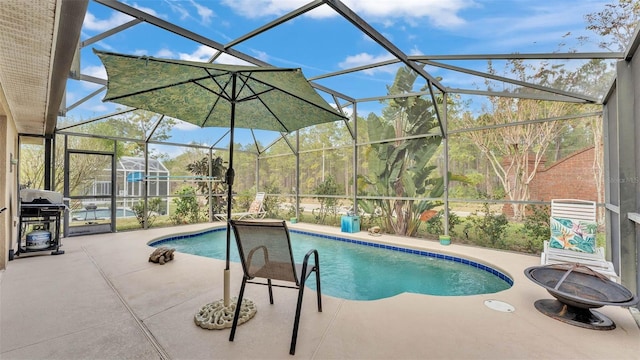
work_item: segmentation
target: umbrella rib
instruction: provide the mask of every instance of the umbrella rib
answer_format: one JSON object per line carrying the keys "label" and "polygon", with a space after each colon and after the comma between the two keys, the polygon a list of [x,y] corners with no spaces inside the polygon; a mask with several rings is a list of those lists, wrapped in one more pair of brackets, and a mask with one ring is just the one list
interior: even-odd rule
{"label": "umbrella rib", "polygon": [[[248,79],[250,79],[253,72],[251,72],[247,75],[245,75],[241,72],[236,74],[240,77],[242,82],[242,85],[240,89],[236,91],[236,96],[241,93],[244,88],[247,87],[250,89],[253,95],[247,98],[252,98],[256,93],[251,88],[248,84]],[[243,101],[245,100],[240,100],[236,97],[237,102]],[[252,79],[255,80],[257,79]]]}
{"label": "umbrella rib", "polygon": [[261,153],[261,151],[258,145],[258,140],[256,138],[254,131],[254,129],[250,129],[251,134],[253,139],[256,150],[259,156]]}
{"label": "umbrella rib", "polygon": [[221,97],[218,97],[215,101],[213,105],[211,107],[205,118],[200,126],[201,127],[205,127],[206,124],[214,110],[220,100]]}
{"label": "umbrella rib", "polygon": [[200,127],[205,127],[206,124],[217,105],[221,98],[223,98],[230,102],[232,101],[229,95],[226,90],[226,89],[231,82],[227,82],[224,86],[218,81],[217,77],[210,73],[208,69],[204,70],[210,75],[209,77],[218,87],[222,91],[217,92],[197,82],[195,84],[214,94],[218,95],[218,96],[203,121]]}
{"label": "umbrella rib", "polygon": [[[263,105],[267,110],[280,125],[285,132],[290,132],[290,131],[282,122],[279,118],[271,109],[262,99],[261,97],[254,93],[255,94],[250,97],[251,98],[255,97],[259,102],[263,104]],[[275,88],[272,88],[267,91],[261,93],[265,93],[273,90]],[[246,86],[252,91],[251,87],[252,86],[248,85]]]}
{"label": "umbrella rib", "polygon": [[[283,93],[295,98],[315,107],[328,112],[332,112],[341,117],[345,119],[347,118],[343,115],[339,114],[337,111],[333,111],[333,109],[329,110],[316,104],[315,102],[309,101],[291,92],[286,90],[279,87],[273,86],[273,85],[260,80],[256,78],[252,78],[252,80],[258,83],[271,87],[270,91],[276,89],[283,92]],[[247,75],[242,75],[245,76]]]}
{"label": "umbrella rib", "polygon": [[260,95],[265,94],[274,90],[275,88],[272,87],[272,88],[264,90],[265,91],[257,92],[253,91],[253,90],[250,85],[247,85],[247,86],[252,92],[252,94],[248,96],[241,99],[238,99],[237,102],[243,102],[252,100],[258,98],[260,98]]}
{"label": "umbrella rib", "polygon": [[106,100],[111,101],[129,97],[138,95],[154,91],[156,91],[168,88],[185,84],[190,83],[197,83],[197,81],[202,80],[209,78],[210,77],[203,77],[196,79],[191,79],[167,85],[160,86],[134,92],[112,97],[107,98],[103,99]]}
{"label": "umbrella rib", "polygon": [[[209,74],[209,78],[221,89],[221,93],[218,93],[212,90],[205,87],[208,90],[220,96],[224,97],[226,101],[231,101],[231,97],[227,91],[226,90],[230,83],[228,80],[224,86],[222,86],[222,85],[218,80],[219,75],[218,76],[213,74],[208,70],[210,69],[205,69],[205,71]],[[232,73],[233,72],[228,72],[224,74],[219,74],[221,75],[227,75]]]}
{"label": "umbrella rib", "polygon": [[227,95],[226,92],[222,91],[223,92],[218,92],[209,88],[206,86],[196,81],[193,83],[208,91],[216,95],[218,95],[218,97],[223,98],[226,100],[230,101],[230,100]]}

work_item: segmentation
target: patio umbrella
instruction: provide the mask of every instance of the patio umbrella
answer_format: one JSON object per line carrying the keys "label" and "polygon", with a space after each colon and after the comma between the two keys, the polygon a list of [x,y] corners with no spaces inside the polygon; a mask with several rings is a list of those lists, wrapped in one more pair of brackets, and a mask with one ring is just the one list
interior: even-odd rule
{"label": "patio umbrella", "polygon": [[[225,180],[228,186],[227,205],[227,219],[231,219],[232,187],[234,178],[233,157],[234,128],[243,128],[278,131],[285,134],[308,126],[346,119],[333,108],[312,88],[299,69],[287,69],[272,67],[226,65],[156,58],[145,56],[135,56],[93,50],[106,67],[108,78],[107,93],[103,100],[117,103],[166,115],[203,127],[221,127],[230,128],[229,165]],[[227,233],[224,302],[225,307],[230,306],[229,289],[230,226],[227,220]]]}

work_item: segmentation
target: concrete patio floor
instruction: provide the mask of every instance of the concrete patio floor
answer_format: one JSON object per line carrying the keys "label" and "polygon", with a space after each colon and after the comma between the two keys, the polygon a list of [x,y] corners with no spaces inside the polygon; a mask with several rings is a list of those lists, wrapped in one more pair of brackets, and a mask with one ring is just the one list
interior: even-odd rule
{"label": "concrete patio floor", "polygon": [[[266,289],[260,286],[248,286],[245,295],[256,303],[259,310],[253,319],[238,327],[234,343],[228,341],[229,330],[205,330],[194,324],[194,314],[202,305],[221,298],[224,261],[177,253],[174,260],[162,266],[146,261],[153,249],[146,244],[149,240],[170,234],[203,230],[213,224],[200,224],[180,227],[67,238],[63,239],[64,255],[52,256],[47,252],[16,258],[0,275],[0,359],[248,359],[293,358],[288,353],[297,291],[274,288],[275,305],[269,305]],[[533,301],[552,296],[524,276],[523,269],[539,264],[539,257],[456,245],[443,246],[436,242],[390,236],[372,238],[363,232],[357,235],[366,240],[392,242],[443,253],[447,252],[492,265],[514,278],[514,287],[499,293],[473,296],[451,297],[404,294],[377,301],[350,301],[323,295],[323,313],[316,312],[313,290],[306,292],[295,358],[308,359],[638,359],[640,355],[640,329],[629,309],[607,306],[597,310],[613,319],[617,327],[614,331],[590,330],[572,326],[543,315],[534,308]],[[485,306],[484,301],[490,299],[502,301],[516,307],[514,312],[500,312]],[[231,295],[237,295],[241,279],[241,265],[232,262]],[[339,235],[339,229],[299,224],[290,227]]]}

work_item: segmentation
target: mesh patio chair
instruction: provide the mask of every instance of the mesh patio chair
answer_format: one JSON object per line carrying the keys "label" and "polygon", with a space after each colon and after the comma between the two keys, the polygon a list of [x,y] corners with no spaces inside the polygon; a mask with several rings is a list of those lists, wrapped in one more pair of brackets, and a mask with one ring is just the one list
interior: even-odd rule
{"label": "mesh patio chair", "polygon": [[[315,271],[318,312],[322,312],[319,259],[318,252],[314,249],[308,251],[301,265],[294,262],[289,233],[285,221],[261,221],[231,220],[230,223],[233,229],[243,269],[244,274],[237,302],[236,311],[230,335],[229,341],[233,341],[240,312],[245,286],[248,283],[268,286],[270,304],[273,304],[273,297],[272,286],[296,289],[298,290],[298,296],[290,350],[291,355],[295,355],[295,349],[305,284],[308,277]],[[277,280],[287,283],[294,283],[290,285],[271,282]],[[266,282],[253,280],[257,278],[266,279]],[[313,255],[313,264],[309,264],[309,259]]]}

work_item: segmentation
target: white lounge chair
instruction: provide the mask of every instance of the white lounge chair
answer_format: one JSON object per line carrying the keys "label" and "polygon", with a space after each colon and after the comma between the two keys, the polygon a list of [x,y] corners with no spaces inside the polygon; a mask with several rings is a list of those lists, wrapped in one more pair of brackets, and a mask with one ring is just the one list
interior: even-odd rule
{"label": "white lounge chair", "polygon": [[[594,246],[593,253],[581,251],[572,250],[565,248],[557,248],[551,245],[549,240],[544,241],[544,247],[541,257],[541,265],[564,263],[578,263],[589,267],[596,271],[605,275],[614,281],[619,282],[619,278],[615,271],[612,263],[606,260],[604,248]],[[575,223],[590,224],[596,224],[596,203],[592,201],[569,199],[554,199],[551,203],[551,222],[553,223],[559,219],[566,219],[574,221]]]}
{"label": "white lounge chair", "polygon": [[[266,194],[263,192],[258,192],[255,198],[246,212],[239,212],[231,214],[231,218],[239,220],[246,219],[263,219],[266,214],[264,207],[264,201]],[[221,221],[227,221],[227,213],[220,213],[218,214],[214,214],[215,218]]]}

